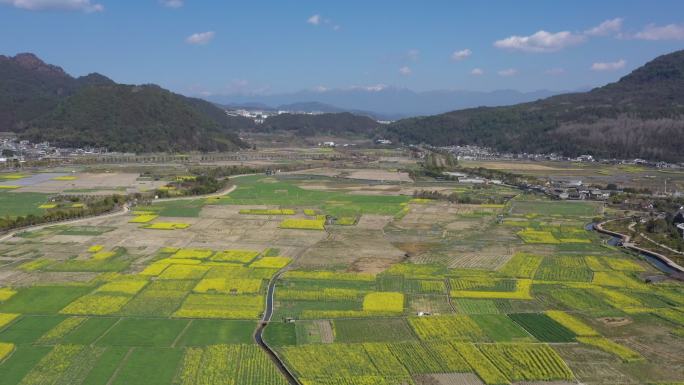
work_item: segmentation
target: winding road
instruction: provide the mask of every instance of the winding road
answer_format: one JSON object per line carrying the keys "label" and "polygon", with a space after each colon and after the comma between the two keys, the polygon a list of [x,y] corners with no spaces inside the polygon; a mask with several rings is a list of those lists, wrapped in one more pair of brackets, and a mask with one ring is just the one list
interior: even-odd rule
{"label": "winding road", "polygon": [[263,331],[271,320],[273,312],[275,286],[277,279],[286,271],[283,270],[274,275],[269,282],[266,300],[266,307],[262,319],[257,327],[253,336],[255,341],[270,358],[286,379],[290,385],[300,385],[300,384],[292,373],[287,368],[284,363],[273,349],[270,348],[263,338]]}

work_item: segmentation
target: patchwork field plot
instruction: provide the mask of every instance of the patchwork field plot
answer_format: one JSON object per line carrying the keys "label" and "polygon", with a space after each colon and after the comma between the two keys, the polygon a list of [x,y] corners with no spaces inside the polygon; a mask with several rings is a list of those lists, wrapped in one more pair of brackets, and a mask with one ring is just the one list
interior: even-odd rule
{"label": "patchwork field plot", "polygon": [[[255,332],[263,326],[263,339],[301,385],[471,385],[666,384],[684,381],[684,367],[680,364],[684,301],[682,283],[668,279],[643,261],[607,245],[583,226],[604,211],[601,203],[552,201],[503,186],[474,186],[420,178],[416,181],[349,180],[345,175],[387,175],[385,159],[369,170],[326,169],[340,178],[300,173],[230,178],[237,188],[225,196],[179,200],[162,200],[133,208],[131,215],[89,219],[77,224],[52,226],[24,232],[0,244],[0,384],[147,385],[287,385],[288,380],[255,339]],[[24,185],[12,191],[0,192],[0,217],[51,211],[49,195],[23,195]],[[412,198],[415,191],[437,191],[488,204],[451,203],[445,200]],[[182,183],[188,171],[175,170],[159,185]],[[272,317],[265,326],[260,319],[268,309],[269,283],[273,282]],[[44,182],[61,185],[82,183],[92,178],[79,172],[77,180]],[[2,182],[20,185],[26,177]]]}
{"label": "patchwork field plot", "polygon": [[575,340],[575,334],[567,328],[553,320],[553,319],[544,314],[528,313],[523,314],[511,314],[508,316],[521,326],[537,339],[544,342],[570,342]]}
{"label": "patchwork field plot", "polygon": [[506,377],[512,381],[534,381],[571,380],[574,378],[573,374],[557,353],[547,345],[503,344],[495,344],[493,345],[479,345],[478,347],[484,354]]}

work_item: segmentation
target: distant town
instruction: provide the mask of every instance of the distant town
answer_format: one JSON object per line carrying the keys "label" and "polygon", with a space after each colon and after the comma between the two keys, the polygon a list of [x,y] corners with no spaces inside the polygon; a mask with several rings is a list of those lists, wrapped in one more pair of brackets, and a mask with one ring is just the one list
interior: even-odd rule
{"label": "distant town", "polygon": [[24,162],[28,160],[61,159],[90,155],[100,155],[108,153],[106,148],[89,147],[77,148],[63,148],[52,145],[48,142],[32,143],[27,140],[19,140],[15,134],[9,133],[0,133],[0,164],[15,162]]}

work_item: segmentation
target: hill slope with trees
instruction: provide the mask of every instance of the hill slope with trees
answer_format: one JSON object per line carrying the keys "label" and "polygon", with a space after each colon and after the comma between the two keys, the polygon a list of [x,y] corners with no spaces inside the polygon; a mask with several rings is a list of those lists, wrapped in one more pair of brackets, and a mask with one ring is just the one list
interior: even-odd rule
{"label": "hill slope with trees", "polygon": [[386,127],[385,135],[406,143],[426,143],[436,145],[449,145],[472,144],[494,148],[501,151],[546,153],[556,152],[568,155],[590,154],[603,157],[660,159],[674,161],[684,161],[684,51],[678,51],[657,58],[614,83],[583,93],[564,94],[533,102],[504,107],[466,109],[433,116],[412,118],[398,121]]}
{"label": "hill slope with trees", "polygon": [[203,151],[218,151],[233,150],[247,146],[237,136],[237,131],[253,126],[252,120],[238,117],[228,117],[223,110],[206,101],[184,97],[154,85],[135,86],[118,84],[98,73],[74,79],[58,67],[47,64],[32,54],[20,54],[14,57],[0,56],[0,131],[16,132],[23,138],[33,141],[49,141],[62,146],[80,147],[85,146],[106,147],[111,150],[141,152],[198,150]]}

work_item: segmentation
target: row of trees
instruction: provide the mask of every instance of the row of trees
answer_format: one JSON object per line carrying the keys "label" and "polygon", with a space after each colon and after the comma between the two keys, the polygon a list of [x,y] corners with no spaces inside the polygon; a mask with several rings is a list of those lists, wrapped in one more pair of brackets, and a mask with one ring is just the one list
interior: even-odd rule
{"label": "row of trees", "polygon": [[504,204],[507,199],[506,197],[494,195],[488,196],[482,196],[474,197],[468,194],[460,194],[455,192],[449,193],[443,193],[439,191],[422,190],[418,190],[413,193],[413,198],[423,199],[444,200],[451,203],[472,204]]}
{"label": "row of trees", "polygon": [[[45,223],[61,221],[102,214],[111,211],[125,203],[130,198],[126,196],[115,195],[104,197],[78,197],[78,198],[63,196],[57,199],[58,208],[46,210],[45,214],[39,215],[29,214],[25,216],[9,217],[0,218],[0,230],[8,230],[41,224]],[[83,203],[84,207],[80,208],[74,208],[70,206],[74,203]],[[68,203],[68,206],[58,206],[62,203]]]}

